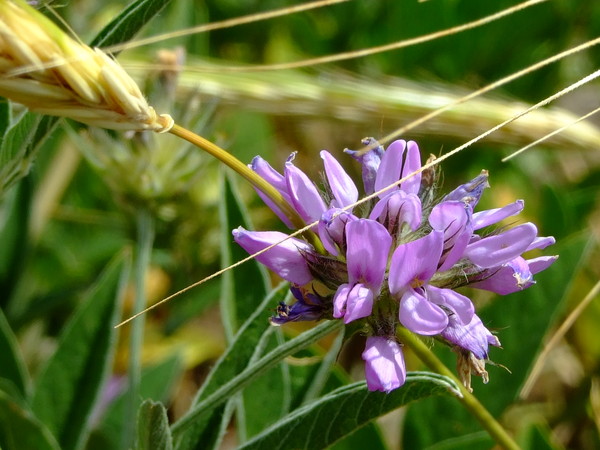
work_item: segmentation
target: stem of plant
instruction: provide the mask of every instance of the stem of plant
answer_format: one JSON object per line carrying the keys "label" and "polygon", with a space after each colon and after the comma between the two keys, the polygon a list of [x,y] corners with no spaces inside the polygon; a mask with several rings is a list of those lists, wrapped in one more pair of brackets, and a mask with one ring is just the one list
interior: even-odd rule
{"label": "stem of plant", "polygon": [[502,449],[517,450],[520,448],[508,433],[479,401],[473,394],[469,392],[455,376],[436,356],[421,339],[404,327],[398,327],[396,332],[400,341],[408,345],[418,358],[432,370],[440,374],[453,379],[460,388],[462,396],[459,400],[470,413],[475,417]]}
{"label": "stem of plant", "polygon": [[[132,446],[135,433],[135,421],[130,419],[137,416],[137,410],[141,402],[140,390],[141,372],[141,355],[142,351],[145,322],[142,318],[133,322],[131,327],[128,376],[129,386],[123,437],[123,448],[128,448]],[[137,237],[135,259],[135,297],[132,314],[136,314],[144,309],[146,301],[145,279],[150,260],[154,239],[154,220],[150,212],[145,209],[138,209],[137,214]]]}
{"label": "stem of plant", "polygon": [[255,172],[230,153],[208,140],[190,131],[185,128],[175,124],[169,132],[193,144],[217,159],[232,169],[269,197],[285,214],[297,228],[301,228],[305,226],[304,222],[284,199],[279,191]]}

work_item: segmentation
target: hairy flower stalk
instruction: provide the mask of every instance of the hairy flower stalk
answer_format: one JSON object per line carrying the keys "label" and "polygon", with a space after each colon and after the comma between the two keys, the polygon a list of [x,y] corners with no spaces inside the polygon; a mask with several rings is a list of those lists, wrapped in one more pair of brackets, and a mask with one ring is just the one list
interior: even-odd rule
{"label": "hairy flower stalk", "polygon": [[21,0],[0,0],[0,95],[24,105],[32,111],[55,116],[67,117],[86,124],[108,129],[167,132],[174,123],[169,115],[159,115],[147,102],[137,85],[116,61],[99,49],[93,49],[71,38],[47,18]]}
{"label": "hairy flower stalk", "polygon": [[[521,213],[524,203],[521,199],[501,208],[475,212],[476,207],[488,183],[487,170],[444,196],[437,194],[437,174],[431,170],[409,177],[401,185],[392,187],[362,208],[352,208],[359,196],[358,188],[333,156],[325,150],[320,154],[324,162],[325,185],[322,191],[293,163],[294,154],[287,160],[282,174],[258,156],[249,166],[279,191],[286,204],[306,222],[319,221],[314,228],[325,251],[317,251],[311,243],[297,237],[280,242],[288,235],[278,232],[248,231],[240,227],[233,231],[234,240],[251,254],[275,244],[279,244],[258,256],[258,260],[290,283],[296,302],[290,305],[280,304],[271,322],[276,326],[292,321],[328,319],[342,319],[346,324],[359,321],[367,338],[363,355],[367,384],[370,390],[389,392],[404,384],[406,376],[401,343],[397,337],[398,326],[417,334],[435,337],[449,345],[458,355],[459,376],[467,389],[471,391],[471,374],[481,376],[486,383],[489,377],[485,369],[490,346],[500,346],[500,340],[487,329],[475,312],[473,302],[455,290],[465,285],[505,295],[534,285],[533,275],[549,267],[558,256],[548,256],[526,259],[521,255],[533,249],[542,249],[555,242],[552,237],[538,237],[535,225],[527,222],[510,228],[499,227],[498,222]],[[369,150],[360,152],[345,150],[362,165],[363,192],[368,195],[390,186],[421,168],[421,156],[416,142],[395,141],[385,150],[371,137],[362,142]],[[289,228],[295,228],[278,205],[261,196]]]}

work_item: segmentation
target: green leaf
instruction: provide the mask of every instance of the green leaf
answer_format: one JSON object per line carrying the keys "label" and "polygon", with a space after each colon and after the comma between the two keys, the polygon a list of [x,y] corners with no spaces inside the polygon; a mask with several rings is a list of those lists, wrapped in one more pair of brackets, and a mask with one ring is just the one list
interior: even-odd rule
{"label": "green leaf", "polygon": [[12,331],[1,309],[0,310],[0,378],[5,378],[11,381],[17,389],[21,396],[26,397],[28,388],[28,374],[18,346],[17,340]]}
{"label": "green leaf", "polygon": [[[243,442],[249,437],[257,434],[264,429],[277,421],[290,411],[291,399],[291,386],[289,370],[287,363],[283,361],[259,378],[245,389],[243,393],[243,404],[239,405],[235,423],[239,426],[243,425],[244,430],[238,430],[239,441]],[[264,350],[272,350],[285,341],[280,328],[274,328]],[[269,398],[269,402],[265,402],[264,398]],[[264,351],[257,355],[261,357]],[[255,413],[260,410],[260,414]]]}
{"label": "green leaf", "polygon": [[4,136],[10,124],[11,114],[10,103],[7,101],[1,101],[0,104],[0,141]]}
{"label": "green leaf", "polygon": [[[271,370],[250,385],[236,404],[236,429],[240,441],[244,441],[246,437],[255,434],[278,419],[288,411],[289,403],[289,382],[285,361],[279,366]],[[269,281],[267,272],[263,266],[254,259],[233,270],[228,271],[222,276],[221,305],[221,315],[229,342],[239,327],[255,310],[260,301],[265,297],[269,289]],[[249,216],[231,179],[222,175],[221,182],[220,222],[222,231],[221,252],[221,267],[226,267],[249,256],[246,252],[232,240],[231,230],[239,226],[249,229],[253,229]],[[246,414],[246,411],[255,411],[257,407],[261,409],[261,414]],[[268,394],[271,400],[266,406],[262,400]],[[273,339],[269,349],[274,348],[277,344]],[[256,358],[263,355],[255,354]]]}
{"label": "green leaf", "polygon": [[[561,256],[551,267],[535,276],[536,284],[526,290],[496,299],[492,304],[478,313],[489,328],[496,331],[502,345],[502,349],[490,348],[490,359],[507,367],[510,371],[488,365],[487,369],[490,375],[490,382],[485,386],[476,377],[473,383],[476,396],[494,417],[501,417],[502,413],[516,398],[544,342],[544,337],[551,328],[557,315],[564,307],[573,280],[586,256],[586,247],[590,249],[589,234],[576,236],[548,249]],[[443,398],[426,400],[410,406],[406,419],[403,447],[408,448],[424,448],[451,439],[481,431],[481,427],[466,411],[461,405]],[[436,352],[444,361],[449,368],[455,366],[455,356],[446,348],[437,345]],[[446,412],[444,421],[438,421],[435,427],[430,426],[431,419],[440,411]],[[476,448],[489,448],[489,441]]]}
{"label": "green leaf", "polygon": [[[268,321],[268,311],[288,294],[289,284],[283,283],[266,297],[240,329],[235,338],[226,351],[216,363],[202,387],[198,392],[192,404],[192,408],[219,389],[222,385],[228,382],[241,372],[248,366],[263,335],[271,326]],[[175,442],[177,450],[185,450],[195,448],[201,443],[210,449],[208,442],[213,442],[218,438],[212,434],[219,426],[219,416],[224,415],[221,407],[216,409],[214,413],[201,417],[175,437]]]}
{"label": "green leaf", "polygon": [[59,450],[60,446],[45,426],[29,411],[23,408],[21,403],[11,398],[4,392],[0,391],[0,448],[7,450],[20,450],[24,449],[47,450]]}
{"label": "green leaf", "polygon": [[19,180],[28,174],[34,158],[45,139],[54,129],[58,122],[57,118],[44,117],[39,115],[28,112],[22,115],[13,123],[8,127],[0,146],[0,197]]}
{"label": "green leaf", "polygon": [[[183,363],[181,355],[175,354],[156,365],[143,369],[141,377],[140,394],[142,398],[150,398],[164,403],[168,402],[174,386],[183,371]],[[128,391],[124,389],[114,400],[100,419],[100,424],[92,433],[88,447],[102,449],[107,448],[116,449],[121,445],[122,431],[124,426],[123,419],[125,412],[127,395]]]}
{"label": "green leaf", "polygon": [[89,417],[111,364],[117,331],[114,327],[118,322],[120,306],[129,269],[129,259],[121,255],[113,261],[103,273],[94,287],[89,291],[61,334],[56,352],[47,363],[36,384],[32,402],[32,409],[58,439],[63,449],[77,448],[88,432]]}
{"label": "green leaf", "polygon": [[[268,275],[264,267],[255,260],[253,260],[223,274],[222,279],[221,312],[228,339],[230,340],[247,318],[251,316],[262,299],[266,296],[269,289]],[[231,230],[240,226],[248,229],[252,228],[247,212],[239,200],[240,196],[235,190],[231,181],[222,175],[221,180],[221,188],[222,196],[220,204],[220,221],[222,232],[221,252],[222,256],[221,263],[224,268],[249,256],[242,248],[233,241]]]}
{"label": "green leaf", "polygon": [[217,407],[229,399],[235,394],[244,388],[285,358],[307,347],[322,338],[340,329],[343,325],[340,321],[325,321],[311,329],[302,333],[278,347],[246,368],[221,386],[217,390],[195,405],[178,421],[173,426],[172,430],[175,439],[192,427],[203,421],[205,417]]}
{"label": "green leaf", "polygon": [[389,394],[368,391],[366,382],[358,382],[338,389],[312,403],[293,412],[274,426],[254,438],[240,448],[245,450],[256,449],[325,448],[376,418],[410,402],[434,395],[440,395],[458,392],[456,385],[449,379],[438,375],[425,373],[408,373],[405,385]]}
{"label": "green leaf", "polygon": [[0,240],[1,244],[0,249],[0,290],[3,294],[0,299],[0,308],[4,309],[6,315],[11,321],[12,326],[16,328],[15,322],[12,321],[11,311],[15,305],[12,301],[14,292],[25,271],[25,262],[30,251],[31,245],[29,238],[29,222],[32,198],[32,180],[22,180],[18,185],[0,200]]}
{"label": "green leaf", "polygon": [[99,33],[89,45],[93,47],[104,47],[113,45],[128,41],[136,35],[142,27],[161,11],[171,0],[137,0],[130,4]]}
{"label": "green leaf", "polygon": [[141,405],[138,412],[137,438],[135,448],[139,450],[170,450],[173,448],[171,435],[166,410],[162,403],[150,400],[146,400]]}

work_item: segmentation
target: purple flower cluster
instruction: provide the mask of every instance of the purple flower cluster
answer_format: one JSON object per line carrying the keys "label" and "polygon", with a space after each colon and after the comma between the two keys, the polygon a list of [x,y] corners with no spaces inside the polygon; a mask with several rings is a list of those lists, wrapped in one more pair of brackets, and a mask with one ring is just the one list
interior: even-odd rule
{"label": "purple flower cluster", "polygon": [[[271,322],[277,325],[292,321],[340,318],[347,324],[362,319],[367,340],[363,356],[368,389],[389,392],[405,382],[406,372],[401,345],[396,338],[396,326],[402,326],[417,334],[436,337],[448,343],[459,355],[459,371],[464,382],[469,388],[471,372],[487,379],[485,368],[489,345],[499,346],[500,342],[484,325],[476,314],[471,300],[454,289],[465,285],[506,295],[534,285],[533,275],[547,268],[556,260],[556,256],[525,259],[520,255],[534,249],[542,249],[555,242],[552,237],[538,237],[535,224],[526,223],[507,229],[496,226],[501,220],[519,214],[525,204],[520,200],[498,209],[475,212],[475,207],[488,184],[486,171],[441,198],[436,191],[437,173],[430,169],[409,177],[399,185],[398,181],[421,169],[421,156],[416,142],[400,140],[391,143],[385,151],[371,138],[362,142],[372,148],[367,153],[345,150],[361,164],[364,194],[379,194],[359,207],[354,206],[360,196],[356,185],[335,158],[325,150],[321,152],[325,173],[325,189],[321,192],[307,175],[293,164],[294,154],[286,161],[283,174],[275,170],[262,158],[256,156],[249,167],[278,189],[284,199],[307,224],[318,223],[311,228],[312,239],[290,238],[258,256],[260,262],[291,283],[296,302],[291,305],[281,304]],[[234,240],[251,254],[281,241],[289,236],[279,232],[251,232],[240,227],[233,231]],[[292,222],[278,205],[259,192],[263,199],[288,227],[293,228]]]}

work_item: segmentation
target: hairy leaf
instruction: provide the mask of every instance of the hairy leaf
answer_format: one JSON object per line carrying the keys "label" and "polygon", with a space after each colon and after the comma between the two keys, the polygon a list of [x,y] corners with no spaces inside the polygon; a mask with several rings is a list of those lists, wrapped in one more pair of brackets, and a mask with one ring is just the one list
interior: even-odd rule
{"label": "hairy leaf", "polygon": [[365,382],[358,382],[338,389],[308,405],[298,409],[273,426],[251,440],[240,448],[248,450],[253,449],[325,448],[376,418],[408,403],[428,396],[456,393],[458,387],[449,379],[435,374],[419,373],[408,373],[405,385],[389,393],[369,392]]}

